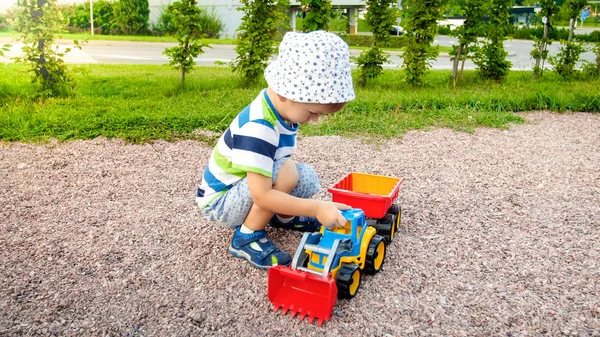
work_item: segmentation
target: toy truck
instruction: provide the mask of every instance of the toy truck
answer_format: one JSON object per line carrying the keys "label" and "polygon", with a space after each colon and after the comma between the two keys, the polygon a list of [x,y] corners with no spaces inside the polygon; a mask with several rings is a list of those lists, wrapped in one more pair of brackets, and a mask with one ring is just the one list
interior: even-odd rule
{"label": "toy truck", "polygon": [[384,262],[386,250],[385,238],[376,234],[376,229],[368,224],[363,211],[359,209],[341,211],[347,221],[345,227],[332,229],[322,227],[320,232],[314,233],[304,233],[293,259],[292,267],[277,266],[269,269],[268,292],[268,297],[274,305],[274,310],[281,308],[284,314],[290,310],[293,317],[298,313],[301,320],[307,315],[310,323],[316,318],[318,325],[322,325],[323,321],[330,319],[336,298],[354,298],[360,286],[362,273],[373,274],[379,272]]}
{"label": "toy truck", "polygon": [[346,204],[363,210],[370,225],[376,228],[378,234],[382,235],[390,244],[401,224],[401,208],[399,204],[394,202],[398,195],[403,179],[385,176],[362,173],[352,172],[333,185],[328,190],[332,195],[332,201]]}
{"label": "toy truck", "polygon": [[337,298],[352,298],[357,294],[363,273],[374,274],[380,270],[385,258],[387,243],[391,242],[400,223],[401,209],[399,205],[392,202],[397,198],[402,180],[390,177],[358,173],[351,173],[329,189],[333,201],[347,204],[355,208],[341,212],[347,220],[345,227],[330,230],[322,226],[320,233],[304,233],[293,259],[291,267],[277,266],[269,269],[268,284],[268,296],[276,312],[281,307],[283,314],[290,312],[293,317],[298,313],[301,320],[308,316],[309,323],[316,319],[319,326],[326,320],[330,319]]}

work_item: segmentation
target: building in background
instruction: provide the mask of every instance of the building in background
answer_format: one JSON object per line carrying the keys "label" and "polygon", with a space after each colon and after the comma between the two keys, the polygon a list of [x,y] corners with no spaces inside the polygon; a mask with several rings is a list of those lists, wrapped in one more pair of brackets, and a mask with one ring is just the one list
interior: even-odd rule
{"label": "building in background", "polygon": [[[198,6],[213,9],[218,17],[222,20],[224,27],[220,37],[225,38],[235,38],[237,29],[242,23],[243,12],[237,9],[242,6],[239,0],[197,0]],[[358,26],[358,20],[359,10],[367,8],[363,0],[332,0],[332,5],[334,9],[348,10],[350,23],[349,26],[349,33],[356,34]],[[163,10],[173,1],[167,0],[149,0],[150,10],[150,22],[157,22]],[[296,27],[296,19],[298,12],[302,10],[299,1],[290,0],[291,9],[289,25],[292,30],[301,27]]]}
{"label": "building in background", "polygon": [[[199,6],[214,10],[215,14],[222,20],[224,27],[220,37],[225,38],[235,38],[236,32],[242,21],[243,13],[237,9],[242,6],[239,0],[197,0]],[[360,0],[332,0],[332,5],[334,9],[343,10],[348,16],[349,20],[348,33],[352,34],[356,34],[358,30],[358,17],[362,11],[366,8],[364,1]],[[150,26],[158,21],[161,14],[174,0],[149,0],[150,15],[149,22]],[[301,28],[296,26],[296,17],[301,10],[300,1],[290,0],[290,29]],[[17,0],[0,0],[0,12],[4,12],[9,8],[16,5]],[[61,4],[75,4],[89,2],[89,0],[57,0]]]}

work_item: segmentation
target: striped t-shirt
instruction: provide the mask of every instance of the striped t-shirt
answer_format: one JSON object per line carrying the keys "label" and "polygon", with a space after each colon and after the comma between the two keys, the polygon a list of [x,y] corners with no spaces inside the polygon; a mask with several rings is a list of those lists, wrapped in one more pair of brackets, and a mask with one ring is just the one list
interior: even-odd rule
{"label": "striped t-shirt", "polygon": [[268,97],[266,88],[244,110],[239,113],[218,141],[204,171],[196,199],[199,206],[203,208],[225,192],[237,182],[246,177],[247,172],[255,172],[271,178],[274,161],[292,154],[296,149],[296,134],[298,125],[288,126],[276,110]]}

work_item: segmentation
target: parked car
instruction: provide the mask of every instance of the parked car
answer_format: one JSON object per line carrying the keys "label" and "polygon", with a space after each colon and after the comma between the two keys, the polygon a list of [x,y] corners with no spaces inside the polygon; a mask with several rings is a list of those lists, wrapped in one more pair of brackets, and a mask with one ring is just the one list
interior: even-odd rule
{"label": "parked car", "polygon": [[391,28],[390,33],[392,35],[399,36],[404,34],[402,27],[398,26],[392,26],[392,30]]}

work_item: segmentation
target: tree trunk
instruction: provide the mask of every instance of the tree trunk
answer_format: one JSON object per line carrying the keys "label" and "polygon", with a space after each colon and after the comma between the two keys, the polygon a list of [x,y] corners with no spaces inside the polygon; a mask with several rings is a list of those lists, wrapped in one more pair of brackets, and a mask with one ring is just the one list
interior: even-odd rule
{"label": "tree trunk", "polygon": [[572,40],[572,37],[575,29],[576,19],[575,17],[575,19],[571,19],[570,24],[570,28],[568,40],[569,44]]}
{"label": "tree trunk", "polygon": [[540,68],[540,64],[542,57],[544,50],[545,52],[546,46],[546,41],[548,36],[549,30],[549,17],[544,25],[543,42],[540,44],[539,51],[540,58],[536,59],[536,63],[535,68]]}
{"label": "tree trunk", "polygon": [[460,43],[458,47],[457,54],[454,59],[453,64],[452,76],[453,82],[454,87],[456,87],[457,80],[457,76],[458,66],[460,59],[463,47],[463,43]]}
{"label": "tree trunk", "polygon": [[181,64],[180,71],[180,83],[183,87],[184,84],[185,78],[185,67],[182,65]]}
{"label": "tree trunk", "polygon": [[[38,49],[40,53],[39,65],[40,64],[41,65],[40,72],[44,80],[48,80],[49,78],[49,73],[45,65],[46,62],[45,57],[45,40],[41,38],[38,42]],[[47,0],[37,0],[37,4],[39,8],[39,13],[37,18],[39,22],[43,16],[43,6],[45,5],[46,1]]]}

